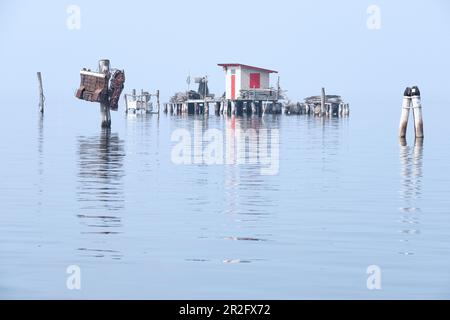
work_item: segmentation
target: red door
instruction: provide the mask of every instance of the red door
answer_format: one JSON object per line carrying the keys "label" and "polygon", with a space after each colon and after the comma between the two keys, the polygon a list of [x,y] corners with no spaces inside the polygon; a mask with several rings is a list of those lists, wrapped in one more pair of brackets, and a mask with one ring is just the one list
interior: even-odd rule
{"label": "red door", "polygon": [[236,75],[232,74],[234,75],[231,75],[231,99],[234,100],[235,100],[236,92]]}
{"label": "red door", "polygon": [[260,73],[250,73],[250,88],[253,89],[259,89],[260,87]]}

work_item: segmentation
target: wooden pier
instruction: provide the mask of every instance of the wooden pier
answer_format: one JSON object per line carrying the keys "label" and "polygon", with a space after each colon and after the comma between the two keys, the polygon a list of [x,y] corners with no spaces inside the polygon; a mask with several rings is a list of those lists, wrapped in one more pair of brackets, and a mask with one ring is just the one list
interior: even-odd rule
{"label": "wooden pier", "polygon": [[172,97],[170,102],[164,105],[164,112],[172,114],[208,114],[213,106],[216,115],[249,115],[282,114],[282,105],[280,102],[283,98],[279,84],[279,78],[275,89],[270,86],[270,74],[277,73],[277,71],[239,64],[231,63],[233,64],[218,64],[224,69],[225,73],[226,90],[224,96],[217,98],[208,91],[208,80],[207,76],[195,78],[195,82],[200,85],[197,91],[188,91],[184,93],[177,93]]}
{"label": "wooden pier", "polygon": [[172,115],[189,114],[208,114],[214,110],[214,114],[219,115],[253,115],[276,114],[282,114],[282,103],[276,101],[246,100],[240,100],[236,101],[224,99],[190,99],[185,101],[180,101],[165,103],[163,108],[164,112]]}
{"label": "wooden pier", "polygon": [[348,116],[350,112],[350,108],[348,103],[344,102],[341,96],[335,95],[326,95],[323,87],[321,96],[313,96],[305,98],[303,103],[290,103],[285,106],[284,110],[285,114],[294,115],[312,115],[321,117],[326,116],[330,116],[339,117]]}

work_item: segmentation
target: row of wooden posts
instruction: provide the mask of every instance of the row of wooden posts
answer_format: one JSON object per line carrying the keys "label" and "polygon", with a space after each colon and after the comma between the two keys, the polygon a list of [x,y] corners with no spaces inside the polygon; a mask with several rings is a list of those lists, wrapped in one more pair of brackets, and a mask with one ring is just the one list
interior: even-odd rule
{"label": "row of wooden posts", "polygon": [[164,112],[171,114],[209,114],[210,109],[210,105],[214,105],[214,111],[216,115],[235,115],[252,114],[256,115],[273,114],[280,114],[282,111],[281,103],[270,101],[233,101],[224,99],[219,101],[203,101],[195,102],[193,101],[168,103],[164,104]]}

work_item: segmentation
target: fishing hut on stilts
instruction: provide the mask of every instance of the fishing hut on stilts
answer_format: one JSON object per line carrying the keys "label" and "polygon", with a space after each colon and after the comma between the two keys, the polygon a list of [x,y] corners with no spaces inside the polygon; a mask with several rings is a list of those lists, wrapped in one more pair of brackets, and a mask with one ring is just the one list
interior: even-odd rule
{"label": "fishing hut on stilts", "polygon": [[279,77],[276,88],[270,87],[270,75],[278,72],[273,70],[241,64],[233,63],[219,64],[226,73],[226,90],[225,95],[219,110],[219,114],[237,115],[248,114],[254,114],[258,115],[269,114],[277,114],[282,113],[282,105],[279,101],[283,99],[279,83]]}

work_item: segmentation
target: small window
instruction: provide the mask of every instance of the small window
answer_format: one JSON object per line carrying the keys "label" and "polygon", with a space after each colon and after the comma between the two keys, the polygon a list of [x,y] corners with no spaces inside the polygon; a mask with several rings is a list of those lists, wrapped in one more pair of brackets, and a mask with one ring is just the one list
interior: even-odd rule
{"label": "small window", "polygon": [[260,73],[250,73],[250,88],[253,89],[260,89]]}
{"label": "small window", "polygon": [[231,74],[234,75],[236,74],[236,69],[231,69]]}

